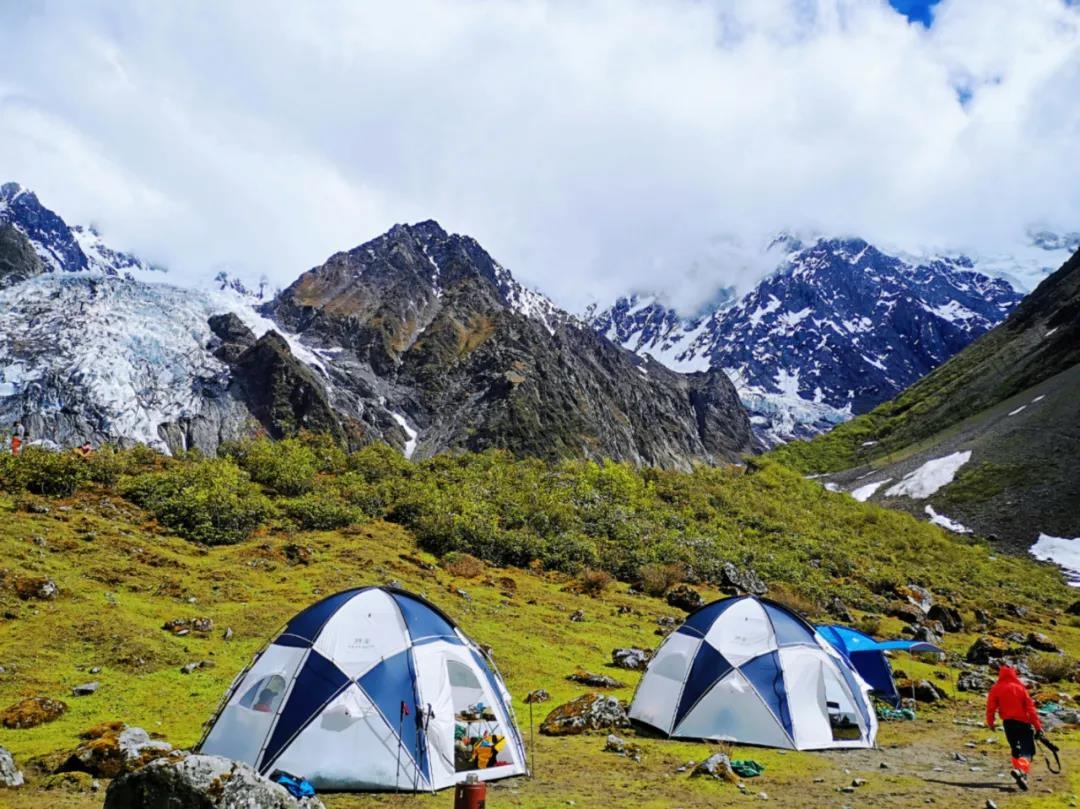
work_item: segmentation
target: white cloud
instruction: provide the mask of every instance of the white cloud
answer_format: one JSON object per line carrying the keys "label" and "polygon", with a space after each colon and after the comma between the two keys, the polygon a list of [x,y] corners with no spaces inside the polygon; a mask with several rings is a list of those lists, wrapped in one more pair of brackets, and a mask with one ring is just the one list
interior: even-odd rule
{"label": "white cloud", "polygon": [[[787,226],[853,233],[911,247],[937,243],[1005,250],[1032,221],[1075,230],[1080,222],[1080,10],[1057,0],[943,0],[930,30],[908,23],[882,0],[544,1],[273,2],[81,4],[71,0],[0,7],[0,178],[22,180],[70,221],[98,221],[112,243],[136,250],[191,278],[228,263],[283,284],[330,254],[378,235],[395,222],[437,218],[449,229],[472,234],[520,278],[572,308],[636,287],[670,286],[683,301],[710,294],[761,269],[732,267],[726,241],[758,244],[766,234]],[[957,100],[957,86],[974,91],[965,109]]]}

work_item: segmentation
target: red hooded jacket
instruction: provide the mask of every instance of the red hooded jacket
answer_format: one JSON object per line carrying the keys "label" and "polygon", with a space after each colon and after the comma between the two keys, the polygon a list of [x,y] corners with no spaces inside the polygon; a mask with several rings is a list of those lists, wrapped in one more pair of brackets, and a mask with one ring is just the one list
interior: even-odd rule
{"label": "red hooded jacket", "polygon": [[1036,731],[1042,731],[1041,722],[1034,702],[1012,667],[1002,666],[999,670],[998,680],[990,690],[987,698],[986,715],[987,727],[994,728],[995,713],[999,713],[1002,719],[1018,720],[1033,725]]}

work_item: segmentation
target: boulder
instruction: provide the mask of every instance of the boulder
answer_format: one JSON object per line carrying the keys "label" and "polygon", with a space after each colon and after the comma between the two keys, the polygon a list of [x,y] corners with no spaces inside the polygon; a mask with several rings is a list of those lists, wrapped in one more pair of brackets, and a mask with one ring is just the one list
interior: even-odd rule
{"label": "boulder", "polygon": [[100,685],[96,680],[78,685],[72,688],[72,694],[75,696],[88,696],[96,692]]}
{"label": "boulder", "polygon": [[694,611],[701,607],[704,603],[700,593],[688,585],[684,584],[680,584],[671,589],[667,594],[666,599],[668,604],[673,607],[684,610],[689,613]]}
{"label": "boulder", "polygon": [[988,664],[993,660],[998,661],[1010,653],[1010,647],[1004,640],[987,636],[981,636],[973,643],[966,654],[966,660],[970,663],[984,665]]}
{"label": "boulder", "polygon": [[1062,651],[1049,637],[1042,633],[1032,632],[1027,635],[1024,644],[1028,647],[1040,651],[1046,652],[1059,653]]}
{"label": "boulder", "polygon": [[14,589],[19,598],[23,600],[53,600],[59,593],[59,588],[53,580],[45,577],[18,577],[14,583]]}
{"label": "boulder", "polygon": [[943,698],[943,694],[936,689],[928,680],[922,679],[917,680],[905,679],[896,680],[897,689],[902,697],[906,697],[913,696],[916,702],[931,703],[939,701]]}
{"label": "boulder", "polygon": [[16,766],[11,753],[2,747],[0,747],[0,785],[7,787],[17,787],[23,785],[24,781],[23,775]]}
{"label": "boulder", "polygon": [[59,768],[59,772],[84,772],[96,777],[114,778],[124,773],[131,772],[173,751],[173,747],[165,741],[152,739],[144,729],[137,727],[129,727],[121,722],[112,722],[96,726],[79,735],[84,741]]}
{"label": "boulder", "polygon": [[940,622],[946,632],[961,632],[964,628],[963,620],[959,612],[956,608],[946,606],[938,604],[932,605],[927,613],[927,617],[931,620]]}
{"label": "boulder", "polygon": [[729,757],[725,753],[718,752],[709,756],[706,760],[695,766],[691,773],[691,777],[707,777],[731,783],[737,783],[739,779],[732,769]]}
{"label": "boulder", "polygon": [[641,761],[643,751],[639,745],[632,743],[628,743],[620,737],[614,734],[610,734],[607,738],[603,751],[625,756],[637,762]]}
{"label": "boulder", "polygon": [[616,648],[611,652],[613,665],[619,668],[635,671],[641,671],[645,670],[652,656],[653,652],[634,647],[627,648]]}
{"label": "boulder", "polygon": [[1071,615],[1080,615],[1080,600],[1076,600],[1065,609],[1065,613]]}
{"label": "boulder", "polygon": [[173,756],[156,760],[136,771],[122,775],[111,783],[106,794],[104,809],[141,809],[145,807],[167,807],[174,809],[325,809],[318,798],[295,799],[281,786],[260,775],[248,765],[217,756],[190,755],[178,758]]}
{"label": "boulder", "polygon": [[629,726],[626,703],[614,697],[598,693],[589,693],[556,708],[550,712],[541,725],[541,733],[554,736],[581,734],[589,730],[609,729]]}
{"label": "boulder", "polygon": [[0,724],[9,729],[20,729],[31,728],[55,720],[68,710],[68,706],[64,702],[45,697],[29,697],[9,707],[0,713]]}
{"label": "boulder", "polygon": [[902,586],[896,588],[896,594],[920,611],[924,615],[928,614],[934,603],[933,595],[929,590],[921,586],[909,583],[909,584]]}
{"label": "boulder", "polygon": [[[912,637],[916,640],[940,646],[941,642],[941,635],[933,630],[937,627],[925,624],[915,628]],[[940,623],[936,626],[940,627]]]}
{"label": "boulder", "polygon": [[831,616],[844,623],[849,624],[854,623],[854,618],[850,611],[840,598],[834,596],[825,609]]}
{"label": "boulder", "polygon": [[957,690],[963,692],[987,693],[994,682],[994,678],[987,673],[976,670],[969,670],[961,673],[957,680]]}
{"label": "boulder", "polygon": [[888,616],[897,618],[906,623],[914,625],[922,621],[924,615],[921,610],[911,604],[899,602],[894,602],[887,607],[885,614]]}
{"label": "boulder", "polygon": [[566,679],[583,684],[590,687],[599,688],[627,688],[626,684],[619,681],[607,675],[594,673],[579,668],[575,673],[568,675]]}
{"label": "boulder", "polygon": [[718,584],[721,589],[737,591],[732,594],[742,594],[763,595],[768,592],[768,588],[757,573],[751,568],[746,568],[741,571],[733,564],[729,562],[722,565]]}

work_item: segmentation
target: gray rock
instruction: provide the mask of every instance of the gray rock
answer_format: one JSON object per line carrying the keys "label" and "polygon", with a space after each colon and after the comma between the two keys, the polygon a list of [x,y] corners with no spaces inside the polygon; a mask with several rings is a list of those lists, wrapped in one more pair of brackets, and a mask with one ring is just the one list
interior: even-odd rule
{"label": "gray rock", "polygon": [[957,680],[957,690],[964,692],[986,693],[993,684],[994,680],[989,674],[979,670],[969,670],[961,673]]}
{"label": "gray rock", "polygon": [[1026,646],[1040,651],[1058,653],[1062,651],[1049,637],[1042,633],[1036,632],[1030,632],[1027,636],[1024,642]]}
{"label": "gray rock", "polygon": [[612,651],[612,662],[617,667],[629,670],[638,671],[644,671],[653,654],[649,651],[634,647],[627,648],[617,648]]}
{"label": "gray rock", "polygon": [[724,564],[721,570],[719,585],[722,589],[728,590],[733,589],[740,593],[756,595],[764,595],[768,590],[767,586],[753,568],[747,568],[741,571],[733,564],[729,562]]}
{"label": "gray rock", "polygon": [[725,753],[716,752],[694,768],[691,773],[691,777],[708,777],[733,783],[737,782],[738,778],[732,769],[729,757]]}
{"label": "gray rock", "polygon": [[0,746],[0,785],[8,787],[17,787],[24,784],[24,779],[22,774],[15,765],[14,760],[10,752]]}
{"label": "gray rock", "polygon": [[100,684],[96,680],[73,687],[72,694],[76,696],[86,696],[95,693],[98,689]]}
{"label": "gray rock", "polygon": [[963,631],[964,627],[963,620],[958,610],[954,608],[938,604],[934,604],[930,608],[927,614],[928,618],[941,623],[945,631],[950,632],[958,632]]}
{"label": "gray rock", "polygon": [[570,622],[583,622],[585,619],[585,615],[583,610],[579,609],[573,612],[569,617]]}
{"label": "gray rock", "polygon": [[908,583],[907,587],[902,588],[902,593],[908,602],[921,611],[924,615],[928,614],[934,603],[934,599],[932,593],[927,589],[918,585]]}
{"label": "gray rock", "polygon": [[598,693],[590,693],[553,709],[544,720],[540,728],[541,733],[555,736],[580,734],[589,730],[606,729],[630,726],[626,703],[614,697]]}
{"label": "gray rock", "polygon": [[217,756],[191,755],[178,760],[166,758],[156,760],[139,770],[120,776],[111,783],[106,794],[104,809],[143,809],[147,807],[167,807],[171,809],[325,809],[319,798],[295,799],[281,786],[260,775],[250,766]]}
{"label": "gray rock", "polygon": [[854,622],[854,617],[848,608],[839,597],[834,597],[826,608],[827,612],[839,621],[850,624]]}
{"label": "gray rock", "polygon": [[625,688],[626,684],[607,675],[590,672],[584,670],[580,670],[566,677],[568,680],[582,684],[594,688]]}

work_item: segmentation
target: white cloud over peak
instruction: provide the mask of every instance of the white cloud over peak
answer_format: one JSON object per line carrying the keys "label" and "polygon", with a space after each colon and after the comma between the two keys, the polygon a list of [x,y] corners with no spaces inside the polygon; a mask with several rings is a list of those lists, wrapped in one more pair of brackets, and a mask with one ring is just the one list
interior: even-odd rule
{"label": "white cloud over peak", "polygon": [[952,245],[989,251],[1008,249],[1032,222],[1076,230],[1080,223],[1080,10],[1059,0],[943,0],[930,30],[909,23],[882,0],[582,0],[341,2],[85,3],[44,2],[0,5],[0,178],[22,181],[71,222],[97,221],[110,241],[196,278],[224,264],[283,285],[330,254],[376,236],[396,222],[436,218],[448,229],[473,235],[520,278],[572,309],[635,288],[668,287],[683,301],[708,297],[725,283],[747,283],[761,268],[732,262],[730,241],[756,246],[781,227],[809,228],[910,246]]}

